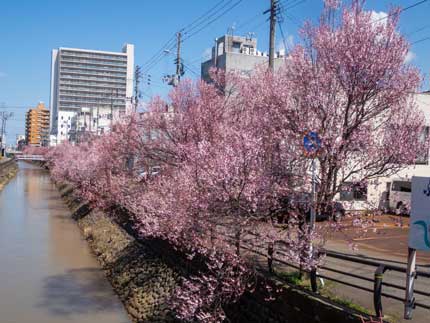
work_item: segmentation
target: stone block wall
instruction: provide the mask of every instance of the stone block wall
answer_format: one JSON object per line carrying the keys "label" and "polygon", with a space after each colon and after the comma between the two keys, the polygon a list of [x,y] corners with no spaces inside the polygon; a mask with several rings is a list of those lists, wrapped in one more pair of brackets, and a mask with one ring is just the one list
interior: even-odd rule
{"label": "stone block wall", "polygon": [[18,168],[15,160],[9,159],[5,159],[7,160],[0,160],[0,192],[6,184],[15,176],[18,170]]}
{"label": "stone block wall", "polygon": [[[90,210],[87,204],[74,198],[72,189],[62,184],[60,192],[72,210],[72,215],[77,221],[82,232],[105,271],[106,275],[128,312],[133,322],[179,322],[169,304],[169,300],[178,284],[181,278],[196,270],[195,264],[191,264],[179,253],[164,241],[152,240],[148,241],[135,239],[132,229],[124,222],[120,225],[105,214],[99,211]],[[335,305],[326,300],[314,296],[309,292],[265,278],[258,281],[256,291],[252,293],[245,293],[237,303],[226,306],[227,322],[251,323],[361,323],[360,316],[347,309]],[[269,283],[275,293],[270,295],[265,287]],[[273,301],[266,301],[273,296]]]}

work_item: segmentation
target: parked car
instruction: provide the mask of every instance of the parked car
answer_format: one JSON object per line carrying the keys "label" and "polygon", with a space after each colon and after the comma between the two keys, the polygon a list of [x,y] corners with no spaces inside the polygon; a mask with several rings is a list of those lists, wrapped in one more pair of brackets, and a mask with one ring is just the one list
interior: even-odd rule
{"label": "parked car", "polygon": [[389,211],[398,214],[402,214],[406,215],[409,214],[409,206],[411,202],[411,181],[408,179],[397,179],[387,184],[388,194],[387,198],[388,202]]}
{"label": "parked car", "polygon": [[[290,196],[282,201],[282,204],[284,208],[282,214],[278,215],[278,222],[281,223],[285,222],[289,214],[294,213],[302,215],[308,223],[310,221],[311,207],[311,194],[307,192],[301,192]],[[325,212],[316,214],[316,221],[322,221],[332,219],[330,220],[338,221],[345,216],[345,210],[341,202],[334,201],[327,206],[322,208],[325,209]]]}

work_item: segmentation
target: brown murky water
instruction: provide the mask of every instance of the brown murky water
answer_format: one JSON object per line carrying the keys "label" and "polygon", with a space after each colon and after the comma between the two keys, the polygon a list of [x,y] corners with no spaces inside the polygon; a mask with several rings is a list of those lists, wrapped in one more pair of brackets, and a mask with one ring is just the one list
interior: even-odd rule
{"label": "brown murky water", "polygon": [[50,180],[46,171],[27,164],[20,164],[20,170],[16,178],[11,181],[0,194],[0,323],[98,323],[123,323],[130,322],[122,305],[104,276],[96,260],[91,254],[86,242],[82,239],[78,227],[70,218],[70,213]]}

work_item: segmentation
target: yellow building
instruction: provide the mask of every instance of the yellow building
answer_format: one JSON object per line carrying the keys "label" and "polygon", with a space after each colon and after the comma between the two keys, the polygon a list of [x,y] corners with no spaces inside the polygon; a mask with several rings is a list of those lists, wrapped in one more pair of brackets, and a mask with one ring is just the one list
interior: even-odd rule
{"label": "yellow building", "polygon": [[44,103],[40,102],[36,108],[29,109],[26,115],[26,135],[25,133],[26,140],[26,144],[30,146],[48,146],[49,142],[49,110],[45,107]]}

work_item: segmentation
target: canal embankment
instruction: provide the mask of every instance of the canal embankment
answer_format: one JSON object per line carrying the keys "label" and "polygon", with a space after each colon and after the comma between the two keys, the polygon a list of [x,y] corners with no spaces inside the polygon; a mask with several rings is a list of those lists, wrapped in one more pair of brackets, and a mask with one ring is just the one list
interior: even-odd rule
{"label": "canal embankment", "polygon": [[2,158],[4,159],[0,159],[0,192],[6,184],[16,175],[18,171],[18,167],[16,162],[14,159],[6,158]]}
{"label": "canal embankment", "polygon": [[113,290],[98,262],[76,224],[70,216],[70,210],[61,197],[56,187],[52,182],[48,171],[27,163],[18,162],[19,169],[15,177],[11,178],[0,194],[0,311],[0,323],[126,323],[130,320],[122,304]]}
{"label": "canal embankment", "polygon": [[[176,322],[175,314],[170,304],[170,300],[181,279],[196,269],[183,257],[166,243],[161,241],[136,239],[132,228],[127,227],[126,221],[121,221],[121,210],[113,210],[114,216],[105,212],[90,209],[88,204],[75,198],[71,187],[66,185],[58,185],[60,193],[72,211],[72,215],[77,221],[83,235],[88,242],[100,263],[113,287],[134,322]],[[281,282],[265,278],[258,281],[256,290],[252,293],[245,293],[237,303],[229,305],[225,310],[230,322],[248,323],[253,322],[290,323],[330,323],[334,322],[351,323],[357,323],[362,322],[360,314],[347,308],[334,304],[309,292]],[[276,291],[276,295],[269,295],[266,288],[268,284],[272,285],[272,289]],[[273,301],[267,301],[271,296],[275,296]]]}

